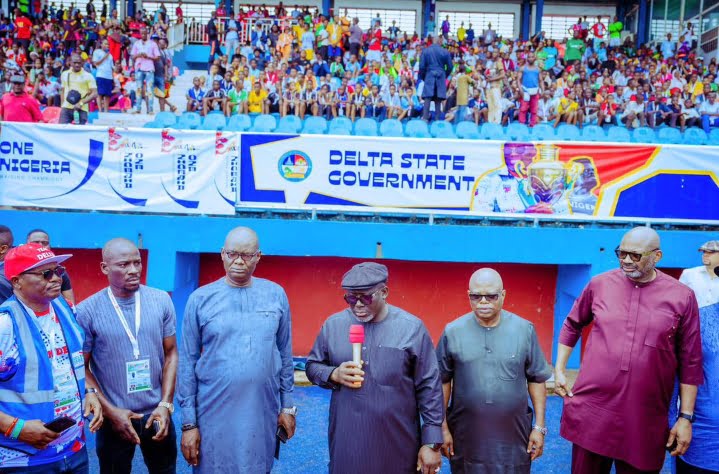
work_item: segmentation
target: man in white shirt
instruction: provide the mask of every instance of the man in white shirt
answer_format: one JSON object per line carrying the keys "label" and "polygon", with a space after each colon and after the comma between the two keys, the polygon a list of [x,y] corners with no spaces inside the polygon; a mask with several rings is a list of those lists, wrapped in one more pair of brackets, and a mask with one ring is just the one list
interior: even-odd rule
{"label": "man in white shirt", "polygon": [[661,43],[661,51],[664,59],[668,59],[673,57],[675,53],[676,47],[676,42],[672,40],[672,36],[670,32],[666,36],[667,39]]}
{"label": "man in white shirt", "polygon": [[702,127],[708,135],[711,127],[719,127],[719,102],[716,101],[716,92],[712,92],[707,94],[708,100],[702,103],[700,107],[701,119]]}
{"label": "man in white shirt", "polygon": [[94,51],[92,57],[92,63],[96,70],[96,81],[98,96],[98,107],[100,112],[108,112],[110,99],[114,87],[113,74],[113,69],[114,63],[113,58],[109,51],[109,43],[107,39],[103,39],[100,47]]}
{"label": "man in white shirt", "polygon": [[632,128],[637,128],[637,126],[646,126],[646,121],[645,106],[642,93],[637,95],[632,95],[625,108],[625,113],[621,120],[625,123],[628,130]]}
{"label": "man in white shirt", "polygon": [[702,265],[684,270],[681,275],[679,280],[694,290],[697,301],[700,308],[714,304],[719,302],[719,277],[715,274],[715,270],[719,265],[719,240],[713,240],[707,242],[698,249],[702,254]]}
{"label": "man in white shirt", "polygon": [[230,62],[234,56],[239,45],[239,41],[238,30],[239,26],[237,21],[231,17],[227,19],[225,26],[226,31],[225,36],[225,46],[228,58],[229,58]]}
{"label": "man in white shirt", "polygon": [[554,121],[556,119],[555,112],[554,102],[551,91],[549,89],[545,89],[541,98],[538,103],[538,108],[537,115],[539,123],[546,123]]}

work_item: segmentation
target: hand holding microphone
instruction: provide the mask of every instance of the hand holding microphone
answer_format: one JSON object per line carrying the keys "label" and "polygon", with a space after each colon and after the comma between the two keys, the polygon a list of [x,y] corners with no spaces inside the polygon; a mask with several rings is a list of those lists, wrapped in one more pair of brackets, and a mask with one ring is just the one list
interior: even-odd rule
{"label": "hand holding microphone", "polygon": [[333,371],[330,378],[332,382],[351,388],[360,388],[364,378],[364,371],[361,370],[362,366],[361,353],[364,340],[364,327],[361,325],[351,325],[349,338],[353,348],[353,360],[344,362]]}

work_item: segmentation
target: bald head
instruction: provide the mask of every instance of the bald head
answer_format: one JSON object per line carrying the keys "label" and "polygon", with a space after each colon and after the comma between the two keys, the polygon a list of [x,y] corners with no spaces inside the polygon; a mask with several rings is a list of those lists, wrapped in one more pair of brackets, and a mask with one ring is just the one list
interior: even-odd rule
{"label": "bald head", "polygon": [[225,248],[233,248],[237,246],[245,247],[254,246],[256,250],[259,246],[259,240],[257,234],[251,229],[247,227],[236,227],[227,234],[224,244]]}
{"label": "bald head", "polygon": [[496,270],[489,268],[483,268],[474,272],[471,277],[469,283],[470,289],[474,286],[487,286],[487,285],[498,288],[499,290],[503,290],[503,282],[501,276]]}
{"label": "bald head", "polygon": [[623,237],[621,245],[623,250],[637,249],[633,251],[643,252],[660,248],[660,238],[657,232],[653,228],[643,226],[634,228],[627,232]]}
{"label": "bald head", "polygon": [[131,253],[139,252],[135,244],[129,240],[124,238],[114,238],[106,243],[102,250],[103,261],[109,263],[116,259],[121,255],[125,255]]}

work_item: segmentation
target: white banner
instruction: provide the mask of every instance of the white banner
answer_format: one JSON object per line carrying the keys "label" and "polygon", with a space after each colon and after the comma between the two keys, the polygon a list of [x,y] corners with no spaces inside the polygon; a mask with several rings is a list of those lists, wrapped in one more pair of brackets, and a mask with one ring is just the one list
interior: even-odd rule
{"label": "white banner", "polygon": [[234,215],[237,161],[237,135],[224,136],[213,132],[122,128],[63,126],[40,124],[3,123],[0,135],[0,205],[22,207],[38,207],[135,212],[209,214]]}

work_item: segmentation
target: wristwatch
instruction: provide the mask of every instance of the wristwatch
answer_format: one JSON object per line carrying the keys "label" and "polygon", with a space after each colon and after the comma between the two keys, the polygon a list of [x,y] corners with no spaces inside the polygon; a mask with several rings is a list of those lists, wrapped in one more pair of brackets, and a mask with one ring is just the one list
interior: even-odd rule
{"label": "wristwatch", "polygon": [[199,427],[195,424],[192,423],[182,424],[181,431],[183,432],[192,430],[197,428]]}
{"label": "wristwatch", "polygon": [[160,407],[162,407],[167,408],[171,416],[175,411],[174,406],[174,405],[175,404],[162,401],[157,405]]}
{"label": "wristwatch", "polygon": [[427,444],[423,445],[426,446],[435,451],[439,451],[441,448],[442,447],[442,443],[433,443],[431,444]]}
{"label": "wristwatch", "polygon": [[683,418],[687,420],[691,423],[693,423],[695,420],[695,416],[693,413],[691,414],[680,412],[678,416],[678,418]]}
{"label": "wristwatch", "polygon": [[288,408],[282,408],[281,412],[282,414],[286,414],[294,416],[296,416],[297,412],[297,407],[295,406]]}
{"label": "wristwatch", "polygon": [[535,424],[535,425],[532,426],[532,429],[537,431],[541,433],[542,435],[546,435],[548,431],[549,430],[545,427],[540,427],[540,426]]}
{"label": "wristwatch", "polygon": [[85,394],[97,394],[98,392],[99,391],[95,388],[86,388],[85,390]]}

